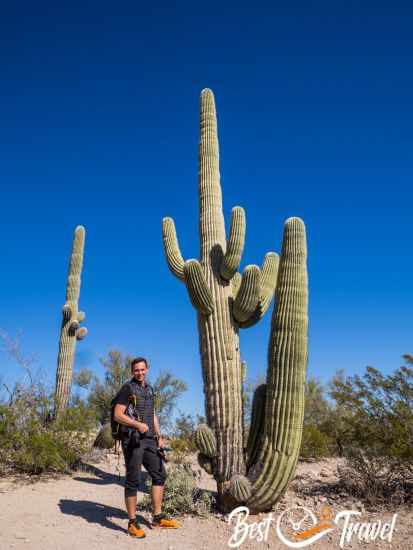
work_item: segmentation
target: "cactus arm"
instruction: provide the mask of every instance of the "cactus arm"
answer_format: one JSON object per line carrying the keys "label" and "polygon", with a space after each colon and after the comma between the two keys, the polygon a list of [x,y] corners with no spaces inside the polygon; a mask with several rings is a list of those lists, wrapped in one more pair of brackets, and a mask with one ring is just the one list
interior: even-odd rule
{"label": "cactus arm", "polygon": [[260,280],[260,270],[258,266],[254,265],[248,265],[244,271],[240,287],[233,305],[233,313],[234,317],[239,324],[245,321],[252,315],[256,308],[259,300],[259,292],[260,288],[259,284]]}
{"label": "cactus arm", "polygon": [[230,481],[229,491],[230,493],[237,503],[242,503],[246,502],[251,495],[251,484],[249,480],[245,476],[237,474],[233,476]]}
{"label": "cactus arm", "polygon": [[185,262],[184,267],[184,278],[192,305],[199,311],[205,315],[211,314],[214,309],[214,304],[211,292],[207,284],[201,264],[196,259],[192,259]]}
{"label": "cactus arm", "polygon": [[66,302],[63,306],[62,311],[63,321],[64,321],[68,322],[71,318],[72,314],[72,310],[71,306],[67,303]]}
{"label": "cactus arm", "polygon": [[273,252],[270,252],[266,254],[261,271],[260,280],[260,295],[257,307],[252,315],[244,322],[239,324],[241,328],[248,328],[254,325],[260,321],[267,311],[274,296],[276,286],[279,262],[279,258],[277,254]]}
{"label": "cactus arm", "polygon": [[301,442],[304,412],[304,391],[307,361],[308,293],[306,258],[307,257],[305,227],[300,218],[289,218],[285,223],[283,243],[276,292],[278,303],[273,313],[268,357],[267,392],[262,451],[254,465],[249,469],[248,477],[253,484],[251,496],[247,504],[252,509],[258,511],[268,510],[280,498],[293,474],[298,458]]}
{"label": "cactus arm", "polygon": [[88,332],[88,329],[85,327],[79,327],[76,331],[75,335],[77,340],[83,340],[86,336]]}
{"label": "cactus arm", "polygon": [[234,301],[236,298],[241,285],[242,279],[242,275],[238,272],[236,272],[233,277],[231,281],[232,283],[232,294]]}
{"label": "cactus arm", "polygon": [[231,280],[239,267],[244,247],[246,226],[245,213],[241,207],[234,207],[232,211],[230,231],[230,235],[227,244],[226,252],[223,258],[220,271],[221,277],[227,281]]}
{"label": "cactus arm", "polygon": [[165,217],[163,220],[163,241],[165,254],[169,268],[174,275],[179,279],[183,281],[184,279],[184,260],[181,254],[177,237],[174,221],[171,217]]}
{"label": "cactus arm", "polygon": [[211,459],[216,456],[217,449],[217,445],[216,438],[214,433],[208,425],[204,424],[200,424],[196,430],[194,439],[197,447],[200,452],[205,456]]}

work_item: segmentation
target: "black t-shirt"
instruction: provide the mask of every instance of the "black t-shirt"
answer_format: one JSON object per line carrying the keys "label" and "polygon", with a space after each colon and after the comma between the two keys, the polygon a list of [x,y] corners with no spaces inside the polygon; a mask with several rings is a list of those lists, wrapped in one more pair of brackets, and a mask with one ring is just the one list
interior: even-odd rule
{"label": "black t-shirt", "polygon": [[[121,404],[127,406],[125,413],[129,416],[148,425],[149,429],[145,434],[147,436],[154,436],[154,397],[153,388],[146,382],[144,386],[140,384],[133,378],[122,387],[116,399],[116,404]],[[131,393],[136,396],[136,407],[128,400]],[[126,431],[127,427],[123,426],[122,430]]]}

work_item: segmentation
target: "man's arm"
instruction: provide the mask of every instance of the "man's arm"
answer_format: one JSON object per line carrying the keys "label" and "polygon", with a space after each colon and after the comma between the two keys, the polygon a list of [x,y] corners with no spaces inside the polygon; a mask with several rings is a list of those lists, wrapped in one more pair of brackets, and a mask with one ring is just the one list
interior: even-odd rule
{"label": "man's arm", "polygon": [[139,432],[144,433],[149,429],[146,423],[139,422],[134,419],[130,418],[125,412],[126,412],[127,405],[117,403],[115,407],[114,412],[114,420],[119,423],[139,430]]}
{"label": "man's arm", "polygon": [[159,422],[158,418],[154,412],[154,432],[156,436],[161,437],[161,434]]}
{"label": "man's arm", "polygon": [[155,413],[154,416],[154,431],[155,435],[157,438],[158,447],[162,448],[165,447],[165,441],[161,434],[159,422],[159,420],[156,415]]}

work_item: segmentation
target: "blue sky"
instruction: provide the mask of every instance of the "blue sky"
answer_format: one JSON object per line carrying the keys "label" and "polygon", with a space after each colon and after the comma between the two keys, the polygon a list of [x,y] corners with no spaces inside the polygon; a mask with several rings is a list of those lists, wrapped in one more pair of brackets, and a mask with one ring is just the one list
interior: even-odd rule
{"label": "blue sky", "polygon": [[[0,327],[12,334],[23,331],[23,351],[38,355],[37,367],[53,382],[69,252],[75,225],[85,224],[87,235],[80,306],[86,311],[89,335],[78,347],[77,364],[101,373],[98,358],[114,347],[150,358],[154,377],[161,369],[172,370],[190,385],[179,406],[190,412],[203,412],[203,398],[195,314],[183,286],[167,270],[161,239],[161,218],[167,214],[175,218],[184,257],[196,257],[199,251],[198,230],[197,161],[199,95],[204,86],[214,89],[218,110],[222,184],[226,219],[235,204],[246,208],[247,236],[243,264],[260,263],[267,250],[280,250],[283,221],[291,215],[303,216],[308,230],[310,291],[309,374],[327,380],[340,367],[353,374],[371,363],[387,373],[401,364],[400,354],[412,352],[412,208],[413,142],[412,9],[408,2],[290,2],[287,7],[282,2],[165,3],[75,1],[70,3],[22,2],[2,6],[0,21],[0,147],[2,283],[0,287]],[[241,332],[243,357],[247,360],[251,380],[265,372],[270,314],[259,326]],[[3,379],[12,383],[22,372],[2,353],[0,363]]]}

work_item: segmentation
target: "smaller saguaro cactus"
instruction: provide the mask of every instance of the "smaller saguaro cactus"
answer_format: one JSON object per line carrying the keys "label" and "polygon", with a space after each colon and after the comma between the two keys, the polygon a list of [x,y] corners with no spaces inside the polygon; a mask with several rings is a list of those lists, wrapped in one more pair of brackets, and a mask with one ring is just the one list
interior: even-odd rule
{"label": "smaller saguaro cactus", "polygon": [[87,328],[79,325],[85,318],[85,313],[78,310],[78,303],[80,292],[85,236],[85,228],[79,225],[75,229],[71,255],[69,264],[69,268],[66,292],[66,301],[62,309],[63,316],[61,328],[56,376],[55,403],[55,419],[67,408],[70,395],[73,373],[73,367],[76,344],[77,340],[83,339],[87,333]]}

